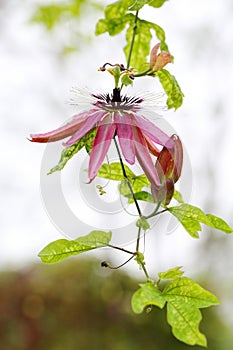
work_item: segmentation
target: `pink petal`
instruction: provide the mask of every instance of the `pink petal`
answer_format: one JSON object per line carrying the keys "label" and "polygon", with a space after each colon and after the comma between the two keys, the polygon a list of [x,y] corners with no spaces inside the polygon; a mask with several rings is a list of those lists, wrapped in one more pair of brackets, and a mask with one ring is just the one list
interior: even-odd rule
{"label": "pink petal", "polygon": [[88,175],[91,181],[94,179],[107,153],[109,148],[116,129],[114,124],[112,122],[111,117],[104,119],[101,124],[98,128],[97,134],[94,140],[93,147],[91,152],[88,171]]}
{"label": "pink petal", "polygon": [[34,134],[30,134],[30,139],[28,139],[32,142],[37,142],[41,143],[54,142],[65,138],[75,133],[86,119],[88,118],[93,111],[87,111],[89,112],[84,112],[74,116],[73,117],[71,122],[69,122],[63,126],[56,129],[50,132],[44,133]]}
{"label": "pink petal", "polygon": [[134,148],[133,139],[132,123],[130,117],[126,114],[120,115],[116,113],[115,112],[114,117],[114,118],[116,125],[117,134],[122,153],[126,161],[130,164],[134,164],[135,162],[135,152]]}
{"label": "pink petal", "polygon": [[158,144],[163,145],[167,144],[166,147],[174,146],[173,142],[170,140],[169,136],[165,133],[158,127],[154,124],[148,120],[144,118],[137,115],[138,116],[134,116],[135,125],[139,128],[140,128],[143,133],[150,138],[150,139]]}
{"label": "pink petal", "polygon": [[103,111],[96,111],[94,110],[92,115],[89,115],[87,119],[83,122],[81,126],[73,135],[67,142],[63,143],[64,146],[70,146],[80,139],[81,138],[91,130],[95,125],[97,123],[101,120],[104,116],[105,115]]}
{"label": "pink petal", "polygon": [[134,143],[136,156],[143,170],[151,184],[153,186],[156,188],[160,187],[160,181],[153,162],[148,149],[146,142],[140,129],[135,127],[133,129],[134,139]]}

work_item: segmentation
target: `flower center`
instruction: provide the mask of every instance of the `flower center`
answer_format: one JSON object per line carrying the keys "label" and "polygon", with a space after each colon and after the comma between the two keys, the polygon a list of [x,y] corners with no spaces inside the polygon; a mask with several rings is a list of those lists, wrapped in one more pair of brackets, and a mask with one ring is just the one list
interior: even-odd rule
{"label": "flower center", "polygon": [[139,109],[140,109],[140,105],[143,101],[143,99],[138,97],[132,97],[124,95],[121,95],[121,92],[119,88],[114,88],[112,94],[106,94],[92,95],[93,97],[97,99],[97,100],[94,104],[94,106],[98,107],[107,111],[112,111],[110,112],[118,111],[122,112],[123,111],[135,111]]}

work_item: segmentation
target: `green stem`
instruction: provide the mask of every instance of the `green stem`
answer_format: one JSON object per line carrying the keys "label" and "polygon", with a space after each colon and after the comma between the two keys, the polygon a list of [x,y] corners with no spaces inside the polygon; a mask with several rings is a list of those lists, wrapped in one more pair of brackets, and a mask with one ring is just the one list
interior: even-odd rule
{"label": "green stem", "polygon": [[123,263],[118,266],[116,266],[114,267],[109,264],[108,265],[107,267],[113,270],[119,269],[120,268],[124,266],[133,259],[134,256],[132,256]]}
{"label": "green stem", "polygon": [[142,72],[134,74],[135,79],[137,77],[139,77],[144,76],[151,72],[151,69],[150,68]]}
{"label": "green stem", "polygon": [[114,140],[117,151],[119,158],[123,174],[124,177],[127,182],[127,184],[131,193],[136,207],[138,212],[139,216],[142,217],[142,213],[136,198],[131,184],[127,176],[124,165],[119,148],[116,140],[114,136]]}
{"label": "green stem", "polygon": [[134,25],[132,39],[130,47],[129,54],[127,62],[127,68],[131,67],[130,66],[130,63],[133,50],[134,43],[136,34],[137,25],[138,15],[139,11],[136,11]]}
{"label": "green stem", "polygon": [[139,250],[139,246],[141,231],[141,227],[139,227],[138,230],[138,234],[136,244],[136,251],[138,254]]}
{"label": "green stem", "polygon": [[168,208],[165,209],[159,212],[156,211],[159,209],[160,206],[160,202],[159,205],[157,205],[156,209],[149,215],[144,217],[147,219],[158,215],[159,215],[169,210]]}
{"label": "green stem", "polygon": [[126,253],[130,254],[134,256],[135,254],[135,252],[132,252],[123,248],[109,244],[107,246],[111,248],[119,250]]}

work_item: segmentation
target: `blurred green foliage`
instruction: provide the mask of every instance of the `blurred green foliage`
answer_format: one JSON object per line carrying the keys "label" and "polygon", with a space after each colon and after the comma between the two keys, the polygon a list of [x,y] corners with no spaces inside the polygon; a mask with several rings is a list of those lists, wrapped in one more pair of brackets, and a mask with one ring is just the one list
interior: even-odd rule
{"label": "blurred green foliage", "polygon": [[[64,55],[70,54],[76,52],[82,46],[89,43],[94,36],[95,23],[97,18],[93,21],[92,16],[96,17],[99,11],[103,11],[103,5],[97,0],[66,0],[62,1],[48,1],[47,4],[35,4],[35,6],[30,19],[30,23],[39,24],[46,28],[49,33],[56,32],[52,36],[53,44],[54,46],[54,40],[58,43],[58,47],[60,47],[60,52]],[[93,29],[89,30],[92,25]]]}
{"label": "blurred green foliage", "polygon": [[[6,350],[65,350],[96,350],[100,349],[115,350],[138,350],[146,347],[151,349],[168,350],[166,349],[181,350],[190,349],[190,347],[179,342],[172,336],[170,328],[166,323],[166,316],[163,310],[155,308],[149,313],[144,313],[136,316],[130,309],[130,300],[132,295],[138,287],[138,281],[134,280],[127,275],[119,271],[112,272],[101,268],[99,262],[95,260],[83,260],[79,258],[65,261],[56,265],[36,265],[20,271],[6,271],[0,273],[0,333],[1,343],[0,348]],[[208,337],[209,350],[229,350],[233,340],[233,336],[217,315],[217,308],[203,311],[204,317],[201,327]],[[194,349],[202,349],[198,345]]]}

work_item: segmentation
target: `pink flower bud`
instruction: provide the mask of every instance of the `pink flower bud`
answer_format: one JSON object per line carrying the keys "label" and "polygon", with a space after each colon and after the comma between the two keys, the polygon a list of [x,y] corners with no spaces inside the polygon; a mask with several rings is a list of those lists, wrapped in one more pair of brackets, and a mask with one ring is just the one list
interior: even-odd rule
{"label": "pink flower bud", "polygon": [[160,43],[156,44],[152,49],[150,55],[150,68],[152,69],[154,66],[156,62],[157,58],[158,55],[157,55],[160,45]]}
{"label": "pink flower bud", "polygon": [[172,57],[170,53],[165,51],[161,51],[158,55],[158,50],[160,46],[160,43],[159,43],[155,45],[151,51],[150,58],[150,63],[149,67],[154,71],[156,71],[161,70],[164,66],[172,61]]}

